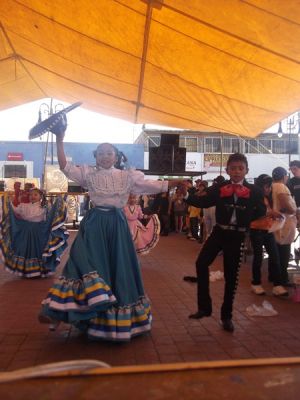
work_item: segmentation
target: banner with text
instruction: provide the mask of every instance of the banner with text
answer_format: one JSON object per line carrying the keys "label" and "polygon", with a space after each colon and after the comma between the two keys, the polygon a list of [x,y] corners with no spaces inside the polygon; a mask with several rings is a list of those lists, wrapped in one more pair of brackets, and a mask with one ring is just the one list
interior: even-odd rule
{"label": "banner with text", "polygon": [[229,154],[223,154],[205,153],[204,156],[204,169],[210,172],[214,171],[219,172],[220,170],[225,171],[225,170],[229,156]]}

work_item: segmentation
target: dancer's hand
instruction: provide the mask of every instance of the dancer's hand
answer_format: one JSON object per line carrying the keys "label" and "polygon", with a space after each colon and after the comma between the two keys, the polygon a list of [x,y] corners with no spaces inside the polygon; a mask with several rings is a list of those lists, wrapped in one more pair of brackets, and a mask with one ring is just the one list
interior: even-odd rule
{"label": "dancer's hand", "polygon": [[62,115],[60,119],[56,124],[56,125],[51,128],[50,131],[56,135],[56,141],[58,142],[62,142],[64,139],[65,132],[67,127],[67,119],[65,114],[63,112]]}

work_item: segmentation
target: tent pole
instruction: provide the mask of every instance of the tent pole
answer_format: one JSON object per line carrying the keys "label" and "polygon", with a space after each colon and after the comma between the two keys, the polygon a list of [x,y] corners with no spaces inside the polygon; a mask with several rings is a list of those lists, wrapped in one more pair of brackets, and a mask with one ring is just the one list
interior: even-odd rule
{"label": "tent pole", "polygon": [[220,171],[219,175],[222,175],[223,163],[223,134],[222,132],[221,139],[221,154],[220,165],[220,169],[219,173]]}

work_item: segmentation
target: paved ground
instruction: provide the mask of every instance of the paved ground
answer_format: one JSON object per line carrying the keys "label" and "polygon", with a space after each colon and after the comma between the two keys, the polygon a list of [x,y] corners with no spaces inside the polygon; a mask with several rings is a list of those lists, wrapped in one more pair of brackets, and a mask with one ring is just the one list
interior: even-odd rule
{"label": "paved ground", "polygon": [[[262,298],[250,293],[250,256],[241,268],[239,287],[235,303],[234,320],[236,329],[233,334],[225,332],[219,327],[219,312],[223,291],[223,281],[211,282],[214,311],[212,317],[197,321],[187,319],[188,314],[195,311],[196,289],[195,284],[183,281],[183,275],[194,275],[194,262],[200,247],[198,243],[187,240],[185,236],[173,234],[167,237],[162,237],[157,247],[148,255],[141,258],[145,287],[152,303],[154,317],[152,333],[136,338],[129,343],[121,344],[102,342],[90,342],[76,330],[67,325],[62,324],[56,332],[49,332],[46,326],[38,323],[37,318],[41,301],[51,284],[51,279],[24,280],[16,277],[1,269],[0,274],[0,371],[12,370],[51,362],[78,359],[95,359],[105,361],[113,366],[211,360],[220,360],[250,358],[285,357],[300,356],[300,303],[295,303],[290,299],[280,299],[272,297],[270,284],[264,284],[268,294]],[[254,303],[260,305],[264,299],[268,299],[279,314],[275,317],[249,317],[246,312],[246,307]],[[222,257],[218,256],[212,270],[221,270]]]}

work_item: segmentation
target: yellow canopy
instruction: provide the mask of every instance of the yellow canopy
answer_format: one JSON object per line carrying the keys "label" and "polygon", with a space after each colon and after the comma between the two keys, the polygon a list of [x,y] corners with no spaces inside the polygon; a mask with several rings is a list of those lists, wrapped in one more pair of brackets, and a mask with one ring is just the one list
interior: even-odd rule
{"label": "yellow canopy", "polygon": [[0,0],[0,110],[49,96],[71,103],[82,100],[84,108],[137,123],[152,123],[180,128],[210,131],[223,131],[241,135],[254,137],[284,117],[300,109],[300,0],[17,0]]}

